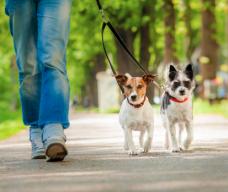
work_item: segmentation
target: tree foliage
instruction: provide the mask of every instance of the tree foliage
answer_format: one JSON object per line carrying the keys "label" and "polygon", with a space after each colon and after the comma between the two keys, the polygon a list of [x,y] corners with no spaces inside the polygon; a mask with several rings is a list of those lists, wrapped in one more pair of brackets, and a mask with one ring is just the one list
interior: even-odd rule
{"label": "tree foliage", "polygon": [[[167,15],[164,8],[168,1],[150,0],[101,0],[104,9],[112,23],[123,37],[130,49],[149,71],[155,71],[159,65],[164,59],[165,51],[165,34],[167,31],[164,24],[164,20]],[[95,0],[73,0],[71,22],[71,30],[67,52],[68,68],[68,72],[71,85],[71,96],[77,95],[81,98],[86,95],[93,95],[87,85],[95,81],[95,72],[108,67],[101,60],[105,60],[102,47],[100,31],[102,22]],[[175,48],[175,56],[181,63],[190,59],[193,52],[200,46],[201,40],[201,28],[202,24],[201,17],[201,12],[209,5],[206,1],[190,0],[169,0],[173,4],[175,28],[170,31],[175,39],[171,46]],[[12,60],[14,53],[12,42],[8,27],[8,18],[4,13],[4,1],[0,1],[0,83],[0,106],[9,106],[12,102],[12,98],[18,98],[17,94],[18,84],[15,83],[16,69],[12,64]],[[215,21],[213,24],[216,31],[213,37],[219,45],[219,64],[223,64],[228,59],[227,48],[227,23],[228,5],[227,0],[216,0],[213,12],[215,16]],[[105,42],[109,53],[117,70],[126,64],[128,69],[133,73],[137,69],[134,65],[121,50],[110,32],[106,31],[105,36]],[[145,42],[149,42],[147,46]]]}

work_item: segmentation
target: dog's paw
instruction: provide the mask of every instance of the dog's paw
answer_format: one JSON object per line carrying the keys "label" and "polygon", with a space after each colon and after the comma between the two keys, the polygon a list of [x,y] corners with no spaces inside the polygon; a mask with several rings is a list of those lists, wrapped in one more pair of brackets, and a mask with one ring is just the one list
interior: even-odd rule
{"label": "dog's paw", "polygon": [[144,149],[143,148],[139,148],[138,150],[137,148],[138,153],[144,153]]}
{"label": "dog's paw", "polygon": [[190,144],[188,143],[184,143],[183,149],[186,150],[188,150],[190,148]]}
{"label": "dog's paw", "polygon": [[165,148],[165,149],[169,150],[170,148],[169,144],[167,143],[166,142],[164,146]]}
{"label": "dog's paw", "polygon": [[178,147],[174,148],[172,148],[171,152],[173,153],[177,153],[181,152],[181,149]]}
{"label": "dog's paw", "polygon": [[182,147],[180,147],[180,152],[184,152],[186,150]]}
{"label": "dog's paw", "polygon": [[150,151],[151,147],[151,145],[145,145],[143,151],[144,153],[148,153]]}
{"label": "dog's paw", "polygon": [[151,143],[152,139],[150,138],[148,138],[144,144],[144,153],[148,153],[151,148],[152,142]]}
{"label": "dog's paw", "polygon": [[139,153],[139,151],[135,150],[129,150],[128,154],[133,156],[134,155],[138,155]]}

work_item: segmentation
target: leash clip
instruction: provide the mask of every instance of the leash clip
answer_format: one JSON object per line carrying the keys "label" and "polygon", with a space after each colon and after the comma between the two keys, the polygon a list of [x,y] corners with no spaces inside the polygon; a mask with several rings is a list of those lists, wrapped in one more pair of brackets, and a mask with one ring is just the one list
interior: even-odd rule
{"label": "leash clip", "polygon": [[102,19],[104,23],[108,23],[108,18],[107,18],[103,9],[100,10],[100,11]]}

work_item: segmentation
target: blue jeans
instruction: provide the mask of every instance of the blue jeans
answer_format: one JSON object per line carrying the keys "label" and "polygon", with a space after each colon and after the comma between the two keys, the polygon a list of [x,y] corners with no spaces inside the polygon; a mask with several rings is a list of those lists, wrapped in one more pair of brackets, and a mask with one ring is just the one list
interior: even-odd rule
{"label": "blue jeans", "polygon": [[10,17],[10,30],[13,37],[17,63],[19,72],[20,94],[20,98],[22,106],[23,118],[24,123],[33,127],[42,127],[47,124],[54,123],[60,123],[66,129],[69,125],[68,115],[69,107],[69,82],[66,69],[66,50],[69,32],[71,0],[7,0],[6,8],[6,12]]}

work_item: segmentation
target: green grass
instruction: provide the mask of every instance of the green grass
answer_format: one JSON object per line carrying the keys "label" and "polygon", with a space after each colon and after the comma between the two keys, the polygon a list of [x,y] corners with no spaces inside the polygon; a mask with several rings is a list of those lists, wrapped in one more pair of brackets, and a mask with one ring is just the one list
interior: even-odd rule
{"label": "green grass", "polygon": [[221,115],[227,118],[228,118],[228,101],[226,100],[217,103],[211,104],[208,101],[200,99],[195,99],[193,104],[194,114],[216,114]]}
{"label": "green grass", "polygon": [[74,111],[80,113],[80,112],[83,113],[85,112],[90,113],[99,113],[99,109],[95,107],[93,107],[85,108],[81,106],[77,106]]}
{"label": "green grass", "polygon": [[0,140],[2,140],[14,135],[26,127],[24,125],[23,127],[21,120],[7,120],[0,124]]}
{"label": "green grass", "polygon": [[23,129],[25,129],[25,127],[22,123],[21,117],[21,113],[20,110],[14,111],[9,110],[7,105],[4,103],[0,103],[0,140],[2,140],[14,135]]}

